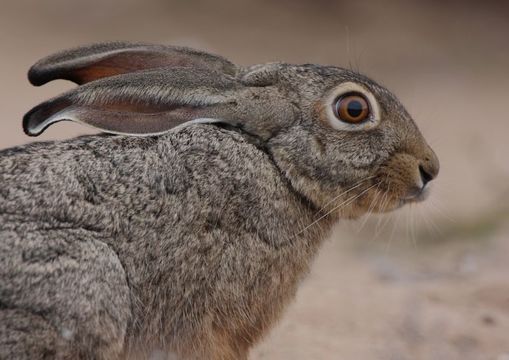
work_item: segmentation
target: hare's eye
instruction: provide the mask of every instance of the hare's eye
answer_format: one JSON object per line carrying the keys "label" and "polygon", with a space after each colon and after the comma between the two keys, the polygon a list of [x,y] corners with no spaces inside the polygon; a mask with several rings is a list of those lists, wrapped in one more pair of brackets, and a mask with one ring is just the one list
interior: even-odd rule
{"label": "hare's eye", "polygon": [[334,113],[337,118],[342,121],[353,124],[357,124],[360,123],[368,118],[370,114],[370,108],[367,101],[363,95],[356,93],[348,93],[338,98],[333,106],[334,108]]}

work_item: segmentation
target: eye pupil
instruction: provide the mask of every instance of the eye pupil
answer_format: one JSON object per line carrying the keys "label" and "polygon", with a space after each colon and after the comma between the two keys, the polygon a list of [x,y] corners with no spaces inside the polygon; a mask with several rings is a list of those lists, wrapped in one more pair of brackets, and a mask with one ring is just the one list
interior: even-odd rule
{"label": "eye pupil", "polygon": [[355,100],[348,102],[347,111],[348,113],[351,117],[356,118],[358,117],[362,114],[363,110],[363,106],[359,101]]}

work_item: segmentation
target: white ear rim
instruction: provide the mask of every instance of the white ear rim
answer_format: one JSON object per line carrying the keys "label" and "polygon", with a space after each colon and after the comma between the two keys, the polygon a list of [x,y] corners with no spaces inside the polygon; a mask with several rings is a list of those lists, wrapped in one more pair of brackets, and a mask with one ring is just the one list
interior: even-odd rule
{"label": "white ear rim", "polygon": [[[325,104],[325,109],[327,120],[330,126],[337,130],[352,131],[368,130],[377,126],[381,120],[381,113],[379,104],[374,95],[370,91],[360,84],[352,82],[346,82],[335,87],[327,98]],[[371,112],[369,118],[358,124],[349,124],[338,119],[334,113],[333,109],[335,101],[341,96],[350,92],[359,93],[365,97],[369,104]]]}
{"label": "white ear rim", "polygon": [[217,123],[230,124],[231,126],[231,122],[228,122],[224,120],[212,118],[198,118],[183,123],[174,127],[168,131],[166,131],[166,133],[171,132],[177,132],[184,128],[194,124],[213,124]]}
{"label": "white ear rim", "polygon": [[38,123],[36,127],[30,127],[28,131],[30,135],[36,136],[40,134],[47,128],[51,125],[58,122],[63,121],[71,121],[79,123],[84,125],[88,125],[79,120],[76,116],[77,110],[71,107],[60,111],[51,116],[43,121]]}
{"label": "white ear rim", "polygon": [[[127,133],[116,131],[111,131],[100,129],[83,121],[80,120],[80,108],[71,106],[56,113],[39,124],[35,127],[30,129],[30,134],[37,135],[43,132],[48,127],[56,122],[65,121],[72,121],[93,129],[102,131],[100,132],[136,137],[144,137],[157,136],[172,132],[176,132],[192,124],[204,124],[223,123],[230,124],[227,121],[213,118],[197,118],[183,123],[164,131],[151,133],[145,133],[141,134],[137,133]],[[101,116],[99,112],[97,116]]]}

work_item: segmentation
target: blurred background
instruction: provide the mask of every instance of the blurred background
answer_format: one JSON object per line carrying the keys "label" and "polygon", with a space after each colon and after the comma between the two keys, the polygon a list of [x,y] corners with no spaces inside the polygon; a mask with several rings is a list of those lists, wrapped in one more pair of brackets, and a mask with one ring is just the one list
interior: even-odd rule
{"label": "blurred background", "polygon": [[[509,360],[509,3],[502,1],[438,1],[226,0],[86,0],[2,0],[0,14],[0,102],[2,114],[0,149],[32,141],[21,130],[21,116],[34,105],[71,87],[71,83],[55,82],[40,88],[31,87],[26,79],[26,70],[38,59],[60,49],[104,40],[134,40],[191,46],[218,53],[241,65],[278,60],[296,63],[312,62],[353,68],[384,84],[402,100],[441,159],[441,173],[434,183],[430,199],[424,203],[400,210],[388,216],[369,216],[360,220],[340,222],[316,260],[311,272],[282,320],[251,354],[251,359],[354,359],[367,360],[472,359]],[[73,124],[63,123],[49,129],[39,140],[66,138],[85,133],[89,130]]]}

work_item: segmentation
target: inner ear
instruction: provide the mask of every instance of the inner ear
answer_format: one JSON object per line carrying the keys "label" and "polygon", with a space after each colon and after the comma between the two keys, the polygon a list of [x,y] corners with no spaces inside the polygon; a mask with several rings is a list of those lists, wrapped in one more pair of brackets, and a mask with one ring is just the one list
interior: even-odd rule
{"label": "inner ear", "polygon": [[161,135],[178,126],[200,117],[197,113],[184,108],[161,112],[151,113],[148,112],[142,113],[109,110],[89,107],[82,107],[72,106],[56,113],[50,117],[38,122],[26,123],[25,132],[31,136],[36,136],[43,132],[49,126],[57,122],[64,121],[72,121],[84,124],[107,133],[137,136],[150,136]]}
{"label": "inner ear", "polygon": [[23,127],[26,134],[30,136],[38,136],[53,124],[62,121],[71,121],[80,123],[107,133],[137,136],[151,136],[163,134],[182,124],[199,119],[201,123],[228,122],[224,119],[216,119],[210,117],[211,110],[206,107],[197,107],[181,105],[155,106],[136,104],[127,104],[117,103],[97,106],[74,104],[67,99],[63,98],[43,103],[36,107],[26,114],[23,120]]}
{"label": "inner ear", "polygon": [[189,67],[209,70],[231,75],[235,74],[236,68],[231,62],[219,56],[188,48],[140,43],[115,42],[111,43],[96,44],[63,51],[44,58],[32,66],[28,75],[29,81],[34,85],[39,86],[56,79],[63,79],[72,81],[78,84],[82,84],[102,78],[117,75],[165,67]]}

